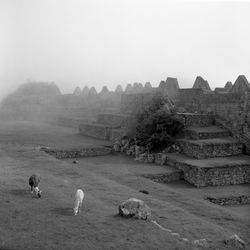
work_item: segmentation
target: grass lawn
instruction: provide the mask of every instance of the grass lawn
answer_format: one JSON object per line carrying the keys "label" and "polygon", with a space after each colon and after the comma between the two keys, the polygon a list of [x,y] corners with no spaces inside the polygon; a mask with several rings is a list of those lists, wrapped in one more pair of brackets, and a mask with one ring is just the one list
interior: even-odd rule
{"label": "grass lawn", "polygon": [[[245,240],[247,247],[250,243],[249,236],[250,219],[247,215],[250,206],[240,207],[223,207],[210,203],[204,199],[205,195],[246,194],[249,190],[249,185],[242,185],[223,187],[211,187],[198,189],[182,181],[168,184],[160,184],[139,176],[144,173],[163,173],[168,170],[160,166],[138,163],[127,157],[117,154],[99,157],[83,158],[79,159],[79,164],[72,164],[72,160],[58,160],[35,148],[39,145],[54,147],[73,147],[92,145],[107,145],[107,142],[79,136],[74,129],[45,124],[21,122],[17,123],[0,123],[0,249],[164,249],[219,249],[231,249],[224,245],[223,240],[235,233]],[[153,219],[166,228],[178,233],[180,237],[174,236],[148,221],[143,221],[122,218],[117,215],[119,203],[131,197],[142,199],[147,203],[152,210]],[[31,197],[27,178],[33,173],[37,173],[41,178],[40,188],[43,192],[41,199]],[[74,194],[77,188],[83,188],[85,195],[82,212],[78,217],[73,215],[73,204]],[[194,246],[191,241],[206,238],[209,244],[208,248]],[[148,195],[138,192],[142,189],[149,191]],[[181,238],[188,238],[188,242],[182,240]]]}

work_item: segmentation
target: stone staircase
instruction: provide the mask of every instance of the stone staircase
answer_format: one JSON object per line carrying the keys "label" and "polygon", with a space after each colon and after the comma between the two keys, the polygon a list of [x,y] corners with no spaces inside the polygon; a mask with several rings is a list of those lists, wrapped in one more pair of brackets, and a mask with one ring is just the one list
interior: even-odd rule
{"label": "stone staircase", "polygon": [[182,120],[183,119],[186,129],[184,135],[176,141],[180,149],[180,153],[169,153],[163,154],[166,160],[164,165],[175,167],[183,172],[183,178],[190,183],[198,187],[209,186],[250,183],[250,156],[243,155],[243,145],[233,138],[227,130],[214,125],[215,122],[213,116],[187,113],[178,114]]}

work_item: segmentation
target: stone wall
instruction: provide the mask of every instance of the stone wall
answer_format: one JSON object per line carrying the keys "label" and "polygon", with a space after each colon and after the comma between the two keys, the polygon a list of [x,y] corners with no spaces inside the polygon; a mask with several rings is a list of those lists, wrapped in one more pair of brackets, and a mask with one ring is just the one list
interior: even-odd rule
{"label": "stone wall", "polygon": [[111,153],[113,151],[109,148],[103,147],[85,147],[87,148],[71,149],[45,149],[41,150],[59,159],[74,158],[89,157],[106,155]]}
{"label": "stone wall", "polygon": [[223,206],[241,205],[243,205],[250,204],[250,196],[245,195],[242,195],[238,196],[232,196],[216,198],[212,197],[208,197],[205,199],[213,203]]}
{"label": "stone wall", "polygon": [[237,166],[232,166],[216,168],[201,168],[190,165],[183,163],[175,162],[177,168],[183,171],[185,180],[197,187],[210,186],[217,186],[237,184],[250,183],[250,170],[249,165],[235,167]]}
{"label": "stone wall", "polygon": [[215,121],[215,117],[213,115],[190,113],[177,113],[177,117],[184,125],[184,127],[205,127],[214,125]]}
{"label": "stone wall", "polygon": [[181,149],[181,153],[196,159],[204,159],[218,157],[222,157],[236,155],[242,154],[242,147],[243,147],[241,143],[236,141],[223,141],[222,138],[220,143],[216,143],[217,138],[212,142],[205,142],[207,141],[197,143],[197,141],[187,141],[185,140],[176,142],[176,143]]}
{"label": "stone wall", "polygon": [[162,174],[145,174],[141,176],[152,180],[159,183],[167,183],[180,180],[183,179],[183,172],[176,169],[177,170],[170,173]]}

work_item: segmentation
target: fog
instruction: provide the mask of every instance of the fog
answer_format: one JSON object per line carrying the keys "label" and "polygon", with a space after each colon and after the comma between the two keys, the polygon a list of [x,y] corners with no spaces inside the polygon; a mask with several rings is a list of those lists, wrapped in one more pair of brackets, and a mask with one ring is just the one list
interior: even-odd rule
{"label": "fog", "polygon": [[195,2],[186,1],[144,0],[42,0],[0,0],[0,98],[14,90],[21,83],[27,80],[44,81],[54,81],[64,93],[72,92],[75,87],[94,86],[99,90],[103,85],[107,85],[112,91],[118,83],[124,87],[127,83],[150,81],[153,86],[158,86],[160,80],[165,80],[168,76],[177,77],[181,87],[191,87],[197,74],[208,80],[212,89],[216,86],[221,87],[229,80],[234,82],[239,74],[244,74],[250,79],[250,53],[249,49],[250,39],[250,2],[209,2],[205,1]]}

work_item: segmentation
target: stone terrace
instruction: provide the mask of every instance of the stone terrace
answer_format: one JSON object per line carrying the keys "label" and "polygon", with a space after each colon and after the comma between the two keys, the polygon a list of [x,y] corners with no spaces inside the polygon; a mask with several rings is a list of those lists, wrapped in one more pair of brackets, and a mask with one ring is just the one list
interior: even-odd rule
{"label": "stone terrace", "polygon": [[[206,125],[202,121],[202,127],[197,127],[197,122],[196,122],[198,114],[194,114],[187,113],[189,114],[180,114],[185,117],[188,122],[183,139],[179,139],[177,142],[180,148],[180,153],[167,153],[162,155],[166,160],[164,164],[174,167],[182,171],[184,179],[190,183],[198,187],[207,186],[250,183],[250,157],[246,155],[243,155],[243,145],[239,142],[231,137],[229,131],[216,126],[212,123],[213,117],[207,118],[208,123]],[[200,115],[202,120],[203,115]]]}
{"label": "stone terrace", "polygon": [[[81,134],[103,139],[113,140],[122,136],[135,115],[145,109],[150,100],[156,95],[168,96],[175,104],[179,112],[179,118],[182,119],[185,125],[185,134],[175,142],[180,148],[180,154],[169,154],[160,153],[154,156],[149,156],[157,163],[171,166],[182,172],[185,180],[198,187],[204,186],[249,183],[250,169],[250,157],[243,153],[250,154],[250,85],[244,76],[239,76],[233,85],[226,84],[220,91],[212,91],[208,82],[201,77],[197,77],[193,88],[187,89],[180,89],[176,78],[169,78],[165,81],[161,82],[158,88],[151,88],[143,92],[143,88],[141,84],[127,85],[127,90],[121,97],[120,113],[103,113],[98,115],[95,123],[91,124],[81,124],[79,129]],[[156,176],[156,179],[168,180],[168,176]],[[183,175],[178,174],[179,178]],[[138,91],[132,91],[133,88]]]}

